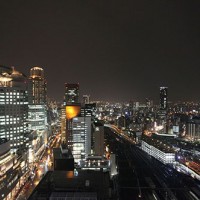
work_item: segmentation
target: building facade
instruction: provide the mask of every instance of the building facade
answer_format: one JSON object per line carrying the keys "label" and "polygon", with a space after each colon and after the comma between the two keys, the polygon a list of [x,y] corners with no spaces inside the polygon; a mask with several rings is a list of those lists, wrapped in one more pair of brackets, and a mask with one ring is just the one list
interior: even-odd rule
{"label": "building facade", "polygon": [[64,101],[64,105],[75,104],[79,103],[79,84],[77,83],[73,84],[69,83],[66,83],[65,86],[65,94]]}
{"label": "building facade", "polygon": [[47,113],[47,84],[46,80],[44,76],[44,70],[40,67],[34,67],[30,69],[30,75],[28,81],[28,92],[29,96],[28,101],[29,99],[28,112],[28,130],[31,136],[29,154],[29,162],[32,163],[39,158],[39,151],[40,153],[42,148],[43,150],[48,141],[48,134]]}
{"label": "building facade", "polygon": [[81,159],[85,159],[91,152],[91,117],[74,117],[72,120],[72,134],[70,138],[69,136],[68,142],[68,146],[71,150],[74,157],[75,162],[77,162],[81,160]]}
{"label": "building facade", "polygon": [[11,141],[4,138],[5,139],[0,139],[0,200],[2,200],[15,199],[15,195],[19,189],[26,181],[28,176],[29,176],[28,171],[27,154],[21,155],[23,156],[18,157],[17,154],[13,154],[10,147]]}
{"label": "building facade", "polygon": [[142,141],[141,146],[142,150],[144,151],[158,160],[165,164],[170,163],[171,163],[175,162],[175,153],[169,150],[170,151],[165,151],[155,147],[156,146],[151,145],[144,141]]}
{"label": "building facade", "polygon": [[62,105],[61,108],[61,113],[60,117],[61,125],[61,138],[62,142],[66,142],[66,106]]}
{"label": "building facade", "polygon": [[95,128],[94,129],[92,141],[93,141],[93,154],[96,155],[103,156],[105,151],[104,148],[105,150],[104,143],[104,127],[102,123],[97,122],[95,123],[94,124]]}
{"label": "building facade", "polygon": [[28,127],[29,131],[37,130],[39,131],[43,131],[46,129],[47,121],[47,111],[46,107],[47,99],[46,95],[47,91],[46,85],[47,87],[47,83],[44,77],[44,72],[42,68],[38,67],[34,67],[30,69],[30,74],[28,87],[29,97],[29,103],[28,122]]}
{"label": "building facade", "polygon": [[40,67],[34,67],[30,69],[29,86],[29,95],[30,95],[29,99],[29,103],[32,104],[36,105],[41,104],[46,104],[47,100],[47,83],[44,76],[44,70]]}
{"label": "building facade", "polygon": [[26,76],[12,68],[8,67],[0,66],[0,138],[8,138],[11,142],[11,150],[16,151],[19,149],[23,149],[28,147],[28,138],[26,137],[27,133],[27,121],[26,123],[28,112],[28,99],[27,84],[27,80]]}
{"label": "building facade", "polygon": [[[16,156],[13,154],[11,154],[10,147],[10,141],[6,139],[0,139],[0,179],[0,200],[4,200],[2,199],[7,198],[9,199],[11,196],[11,192],[17,184],[19,177],[19,169],[15,169],[15,171],[13,168],[16,162]],[[13,173],[8,173],[11,172]]]}
{"label": "building facade", "polygon": [[160,110],[162,110],[166,111],[167,110],[168,100],[168,88],[166,87],[160,87]]}

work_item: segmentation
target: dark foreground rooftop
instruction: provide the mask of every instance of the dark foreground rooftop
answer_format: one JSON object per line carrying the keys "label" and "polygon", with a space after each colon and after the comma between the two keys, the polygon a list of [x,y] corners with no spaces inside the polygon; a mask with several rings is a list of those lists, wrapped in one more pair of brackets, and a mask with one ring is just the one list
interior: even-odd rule
{"label": "dark foreground rooftop", "polygon": [[110,197],[112,197],[114,193],[112,181],[111,183],[110,179],[109,172],[98,171],[86,170],[80,171],[50,171],[46,174],[28,199],[29,200],[56,200],[60,199],[65,200],[72,200],[77,199],[81,200],[85,199],[89,200],[108,199],[114,199]]}

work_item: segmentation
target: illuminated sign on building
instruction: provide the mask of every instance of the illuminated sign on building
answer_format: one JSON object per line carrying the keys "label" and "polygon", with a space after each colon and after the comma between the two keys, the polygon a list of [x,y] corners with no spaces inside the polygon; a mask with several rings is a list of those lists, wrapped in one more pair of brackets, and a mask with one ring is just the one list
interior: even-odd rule
{"label": "illuminated sign on building", "polygon": [[71,106],[66,106],[66,117],[68,120],[73,118],[79,115],[81,108],[80,110],[80,106],[72,105],[74,106],[69,105]]}

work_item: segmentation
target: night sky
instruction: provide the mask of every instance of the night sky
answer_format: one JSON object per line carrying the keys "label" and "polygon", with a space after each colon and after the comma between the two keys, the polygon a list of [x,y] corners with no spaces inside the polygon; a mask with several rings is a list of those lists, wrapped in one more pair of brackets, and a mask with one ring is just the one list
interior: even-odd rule
{"label": "night sky", "polygon": [[189,100],[200,101],[200,0],[188,0],[104,0],[79,1],[73,0],[44,0],[4,1],[0,0],[0,65],[12,66],[29,76],[29,69],[34,66],[40,66],[44,69],[48,84],[48,96],[61,101],[64,94],[64,82],[73,83],[79,82],[81,94],[90,94],[92,100],[129,101],[129,99],[143,101],[147,97],[156,101],[159,97],[159,86],[169,86],[169,100],[173,101],[182,100]]}

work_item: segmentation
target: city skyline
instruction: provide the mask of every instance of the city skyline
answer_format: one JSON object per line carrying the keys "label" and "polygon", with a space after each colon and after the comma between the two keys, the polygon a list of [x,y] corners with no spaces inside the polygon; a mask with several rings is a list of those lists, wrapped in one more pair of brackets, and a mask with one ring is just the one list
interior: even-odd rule
{"label": "city skyline", "polygon": [[24,2],[22,1],[10,3],[2,0],[0,3],[2,10],[0,14],[1,21],[0,34],[2,41],[0,45],[0,64],[7,66],[14,66],[27,75],[31,67],[39,66],[44,69],[48,83],[48,96],[60,101],[63,100],[64,88],[64,83],[79,83],[81,95],[86,94],[91,95],[91,100],[123,101],[135,100],[142,101],[148,98],[158,101],[159,97],[159,86],[165,86],[169,88],[169,101],[188,100],[198,101],[200,97],[198,85],[199,63],[200,65],[199,50],[200,37],[199,28],[200,15],[198,11],[199,3],[186,1],[178,2],[163,2],[157,1],[153,2],[145,1],[140,2],[128,1],[126,3],[118,1],[100,2],[96,1],[88,2],[44,1]]}
{"label": "city skyline", "polygon": [[110,199],[164,199],[168,198],[179,199],[199,199],[200,170],[200,104],[188,103],[168,104],[168,87],[160,87],[160,106],[154,106],[152,101],[147,98],[145,105],[139,102],[121,103],[99,102],[90,102],[90,95],[85,95],[83,101],[79,103],[79,83],[65,83],[65,99],[63,105],[54,101],[46,101],[46,73],[41,67],[31,67],[29,77],[12,67],[0,66],[0,163],[1,175],[0,186],[0,200],[12,200],[27,199],[32,200],[44,198],[48,199],[55,198],[71,198]]}

